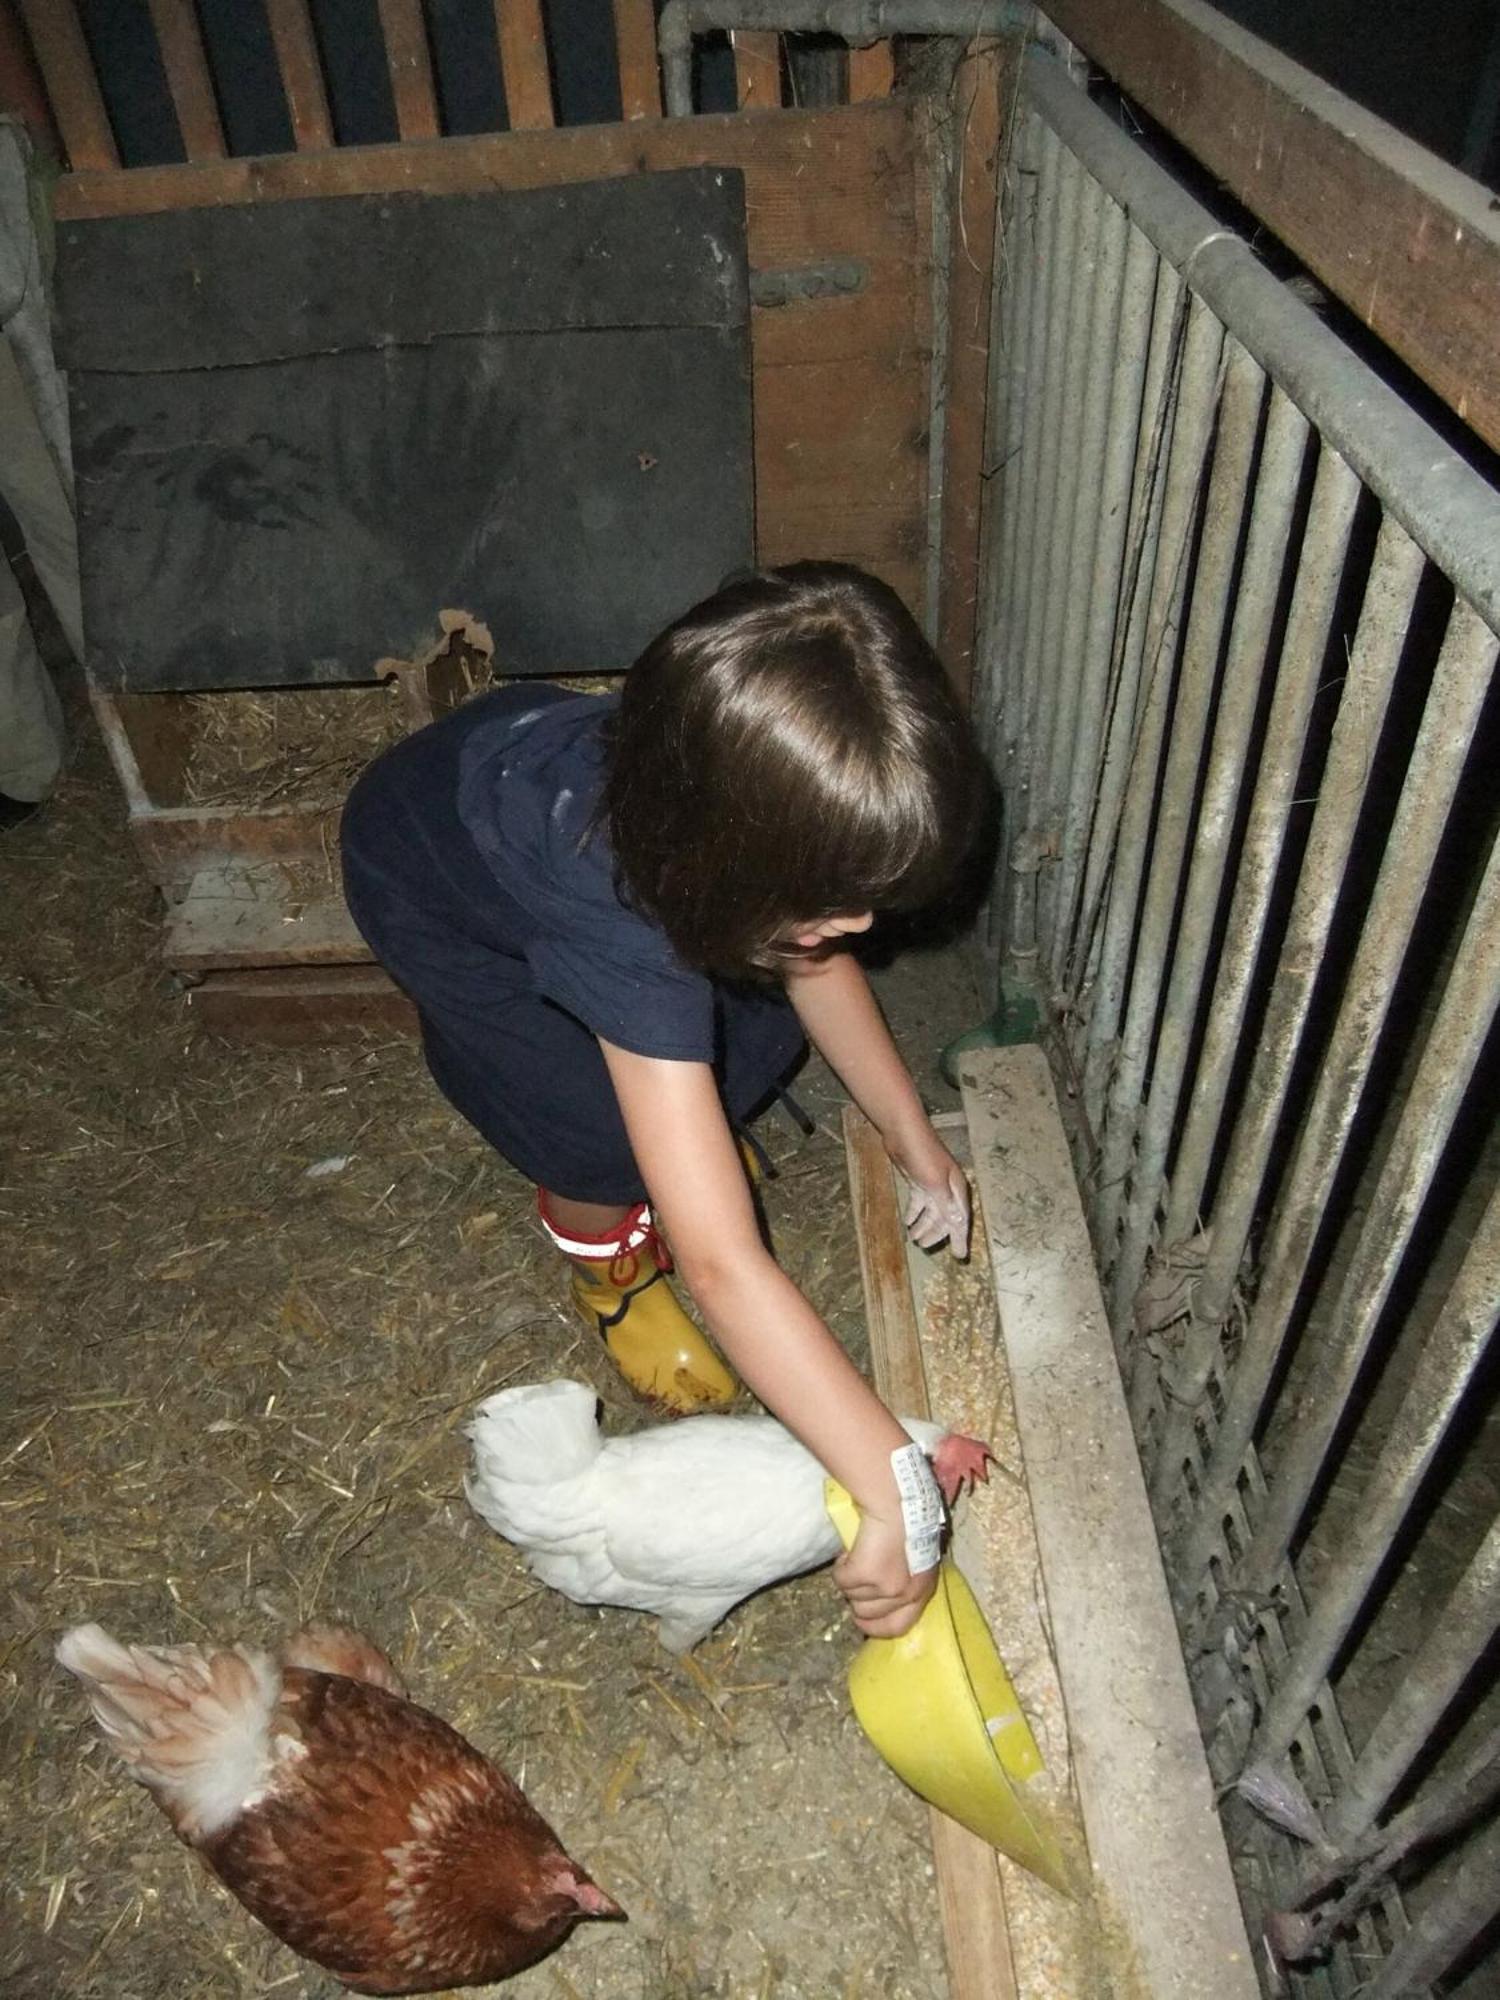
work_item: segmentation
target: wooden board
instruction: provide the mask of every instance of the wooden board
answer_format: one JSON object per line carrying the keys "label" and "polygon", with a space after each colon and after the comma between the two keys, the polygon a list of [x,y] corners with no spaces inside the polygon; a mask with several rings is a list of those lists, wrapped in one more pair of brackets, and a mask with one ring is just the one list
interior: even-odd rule
{"label": "wooden board", "polygon": [[402,1034],[417,1032],[416,1010],[389,978],[375,967],[339,967],[210,973],[189,989],[185,1000],[193,1025],[229,1040],[246,1043],[296,1045],[350,1039],[367,1033]]}
{"label": "wooden board", "polygon": [[300,151],[332,148],[334,137],[322,72],[307,0],[265,0],[266,10],[295,144]]}
{"label": "wooden board", "polygon": [[193,161],[225,156],[225,144],[206,55],[193,0],[150,0],[150,12],[170,93],[187,157]]}
{"label": "wooden board", "polygon": [[194,876],[183,899],[169,908],[162,957],[169,968],[186,973],[264,967],[370,964],[370,955],[335,884],[302,885],[297,868],[267,863],[244,863],[201,868]]}
{"label": "wooden board", "polygon": [[926,541],[930,219],[925,160],[915,138],[910,102],[895,99],[839,109],[716,116],[446,139],[441,145],[370,147],[65,177],[55,193],[59,223],[101,215],[154,213],[179,207],[363,193],[520,188],[698,164],[720,164],[744,171],[750,268],[773,271],[848,259],[862,268],[860,289],[751,313],[758,546],[762,561],[839,557],[873,568],[921,612]]}
{"label": "wooden board", "polygon": [[511,131],[546,129],[556,124],[540,0],[492,0],[508,121]]}
{"label": "wooden board", "polygon": [[491,627],[510,675],[623,670],[661,627],[753,557],[749,352],[743,185],[734,172],[712,168],[498,193],[355,197],[67,222],[58,232],[61,364],[68,370],[80,497],[79,546],[91,672],[102,684],[140,691],[363,681],[381,656],[410,654],[444,602],[471,605]]}
{"label": "wooden board", "polygon": [[1500,447],[1500,371],[1495,364],[1496,327],[1500,325],[1500,213],[1490,192],[1200,0],[1049,0],[1047,12],[1056,24],[1210,170],[1493,447]]}
{"label": "wooden board", "polygon": [[612,0],[621,98],[621,116],[627,122],[661,117],[661,96],[656,39],[656,15],[653,0]]}
{"label": "wooden board", "polygon": [[118,154],[74,0],[18,0],[31,45],[69,161],[74,170],[117,170]]}
{"label": "wooden board", "polygon": [[1093,1868],[1152,2000],[1258,2000],[1259,1988],[1231,1874],[1085,1224],[1045,1057],[1037,1047],[968,1052],[960,1065],[975,1181],[989,1252],[1077,1781]]}
{"label": "wooden board", "polygon": [[380,26],[384,41],[399,136],[403,141],[438,137],[440,130],[436,92],[421,0],[378,0]]}

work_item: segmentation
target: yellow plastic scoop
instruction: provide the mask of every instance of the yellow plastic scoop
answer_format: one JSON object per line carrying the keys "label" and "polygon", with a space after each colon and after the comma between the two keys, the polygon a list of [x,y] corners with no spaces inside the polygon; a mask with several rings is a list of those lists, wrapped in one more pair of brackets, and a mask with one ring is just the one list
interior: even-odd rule
{"label": "yellow plastic scoop", "polygon": [[[851,1664],[847,1681],[855,1716],[874,1748],[903,1781],[921,1797],[1064,1894],[1072,1894],[1064,1858],[1041,1802],[1027,1797],[1028,1785],[1044,1772],[1042,1758],[972,1589],[950,1557],[943,1557],[937,1588],[913,1628],[897,1639],[866,1638]],[[852,1546],[859,1529],[859,1513],[849,1494],[831,1478],[825,1482],[825,1505],[846,1549]]]}

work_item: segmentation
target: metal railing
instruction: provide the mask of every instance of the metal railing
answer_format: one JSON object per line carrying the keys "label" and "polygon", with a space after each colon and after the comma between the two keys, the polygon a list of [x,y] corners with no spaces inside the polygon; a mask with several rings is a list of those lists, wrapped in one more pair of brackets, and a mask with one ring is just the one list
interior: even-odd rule
{"label": "metal railing", "polygon": [[1493,1114],[1500,1053],[1500,875],[1495,776],[1500,749],[1500,495],[1039,48],[1027,54],[1009,158],[997,283],[978,713],[1003,786],[1006,825],[985,938],[1008,993],[1035,995],[1072,1111],[1090,1221],[1205,1730],[1250,1911],[1303,1992],[1408,1996],[1455,1976],[1500,1909],[1500,1702],[1489,1685],[1500,1606],[1500,1419],[1493,1409],[1500,1289],[1500,1157]]}

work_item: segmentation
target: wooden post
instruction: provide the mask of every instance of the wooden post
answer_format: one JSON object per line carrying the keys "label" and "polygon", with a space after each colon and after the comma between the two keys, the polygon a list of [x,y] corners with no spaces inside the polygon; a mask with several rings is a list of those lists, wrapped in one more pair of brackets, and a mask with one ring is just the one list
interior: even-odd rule
{"label": "wooden post", "polygon": [[441,135],[433,73],[421,0],[377,0],[396,113],[398,133],[402,140],[430,139]]}
{"label": "wooden post", "polygon": [[169,89],[187,157],[192,161],[224,157],[226,148],[213,85],[193,0],[149,0],[150,10]]}
{"label": "wooden post", "polygon": [[894,43],[888,39],[863,48],[851,48],[848,53],[848,102],[855,103],[887,97],[893,91],[895,78]]}
{"label": "wooden post", "polygon": [[266,10],[297,151],[332,149],[334,138],[319,58],[306,0],[266,0]]}
{"label": "wooden post", "polygon": [[1012,44],[991,39],[971,42],[958,66],[953,85],[954,134],[951,211],[947,409],[943,442],[942,553],[939,584],[938,649],[961,696],[967,697],[972,676],[979,578],[979,537],[987,390],[994,233],[1001,146],[1001,94],[1013,60]]}
{"label": "wooden post", "polygon": [[736,101],[739,109],[779,108],[781,104],[780,35],[774,32],[734,30],[731,34],[736,86]]}
{"label": "wooden post", "polygon": [[514,131],[550,128],[556,123],[540,0],[492,0],[509,126]]}
{"label": "wooden post", "polygon": [[118,169],[120,161],[92,61],[73,0],[20,0],[23,17],[71,168],[75,169]]}
{"label": "wooden post", "polygon": [[626,121],[660,117],[662,113],[661,92],[656,43],[655,11],[652,0],[613,0],[613,5],[623,117]]}

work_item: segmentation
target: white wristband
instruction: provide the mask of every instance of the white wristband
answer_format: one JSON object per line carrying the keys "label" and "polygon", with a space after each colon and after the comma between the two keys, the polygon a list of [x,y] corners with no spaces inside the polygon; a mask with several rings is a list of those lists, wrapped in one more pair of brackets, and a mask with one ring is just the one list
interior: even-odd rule
{"label": "white wristband", "polygon": [[915,1575],[935,1568],[940,1560],[942,1531],[945,1515],[942,1495],[926,1455],[920,1447],[913,1442],[892,1452],[891,1463],[899,1493],[906,1544],[906,1559],[909,1572]]}

